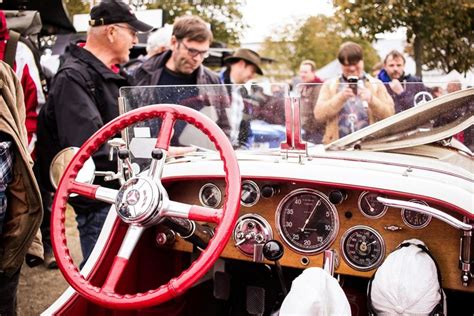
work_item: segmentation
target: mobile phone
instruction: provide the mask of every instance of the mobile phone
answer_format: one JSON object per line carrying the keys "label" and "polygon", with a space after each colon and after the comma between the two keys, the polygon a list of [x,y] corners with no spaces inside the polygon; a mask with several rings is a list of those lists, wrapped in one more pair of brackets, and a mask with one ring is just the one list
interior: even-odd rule
{"label": "mobile phone", "polygon": [[357,91],[358,77],[356,76],[349,76],[347,79],[348,84],[349,82],[349,86],[352,90],[355,95],[357,95]]}

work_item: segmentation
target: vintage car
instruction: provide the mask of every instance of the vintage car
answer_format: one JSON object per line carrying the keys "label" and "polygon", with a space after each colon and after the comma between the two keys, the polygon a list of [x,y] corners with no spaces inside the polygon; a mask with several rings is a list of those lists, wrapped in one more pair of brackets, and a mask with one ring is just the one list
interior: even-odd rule
{"label": "vintage car", "polygon": [[[257,84],[236,86],[155,86],[122,88],[119,103],[121,115],[107,124],[82,145],[65,170],[59,183],[52,212],[52,242],[59,267],[71,287],[42,315],[276,315],[295,278],[305,269],[320,267],[337,278],[350,304],[353,315],[367,315],[367,285],[370,278],[402,241],[414,238],[424,241],[437,262],[446,299],[442,306],[451,315],[472,315],[474,294],[474,245],[472,238],[474,219],[474,165],[472,151],[472,130],[474,122],[474,88],[468,88],[434,99],[426,92],[417,95],[411,108],[361,129],[354,128],[348,135],[327,144],[320,143],[326,127],[314,121],[313,111],[303,110],[304,96],[300,92],[315,85],[300,85],[292,94],[286,84]],[[71,257],[66,236],[65,213],[67,202],[75,195],[110,203],[111,209],[93,253],[81,271]],[[96,170],[89,157],[102,145],[108,146],[117,163],[117,171]],[[93,174],[120,182],[118,188],[95,185]]]}

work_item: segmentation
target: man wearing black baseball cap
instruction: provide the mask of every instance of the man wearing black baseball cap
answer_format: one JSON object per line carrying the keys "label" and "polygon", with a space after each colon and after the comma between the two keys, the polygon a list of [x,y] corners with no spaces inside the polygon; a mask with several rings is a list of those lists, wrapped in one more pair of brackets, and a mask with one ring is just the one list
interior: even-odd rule
{"label": "man wearing black baseball cap", "polygon": [[137,31],[142,32],[147,32],[152,31],[153,27],[141,21],[139,21],[131,9],[128,5],[121,1],[112,1],[102,1],[97,5],[93,7],[90,13],[91,18],[89,22],[89,26],[97,26],[114,24],[119,23],[126,23]]}
{"label": "man wearing black baseball cap", "polygon": [[[69,45],[69,55],[57,73],[46,104],[39,113],[38,124],[38,162],[40,170],[40,185],[45,189],[54,190],[49,180],[49,167],[53,158],[61,149],[73,146],[79,147],[94,133],[104,125],[119,115],[117,100],[119,95],[119,88],[129,84],[127,78],[118,73],[117,64],[123,64],[129,60],[129,50],[138,42],[137,31],[150,31],[152,27],[138,20],[128,5],[120,1],[103,1],[92,9],[86,43],[82,46],[74,44]],[[96,242],[110,207],[105,203],[87,200],[69,200],[73,206],[76,214],[83,258],[82,266],[88,258]],[[116,162],[109,162],[106,146],[94,154],[93,159],[99,171],[116,170]],[[96,183],[107,187],[112,184],[106,182],[96,181]]]}

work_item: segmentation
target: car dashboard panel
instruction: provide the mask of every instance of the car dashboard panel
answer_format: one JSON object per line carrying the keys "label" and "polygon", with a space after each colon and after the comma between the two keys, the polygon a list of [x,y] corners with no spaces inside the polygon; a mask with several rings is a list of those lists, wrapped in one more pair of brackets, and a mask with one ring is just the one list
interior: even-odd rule
{"label": "car dashboard panel", "polygon": [[[284,254],[280,261],[281,266],[303,269],[310,267],[323,267],[324,250],[334,250],[337,258],[335,272],[343,275],[371,277],[386,257],[403,241],[414,238],[423,240],[437,261],[442,274],[443,286],[447,288],[474,292],[474,283],[465,288],[461,283],[461,272],[458,267],[461,231],[431,216],[412,211],[384,206],[376,197],[394,198],[432,206],[460,220],[463,217],[456,212],[427,200],[361,188],[343,188],[318,183],[253,179],[242,179],[242,185],[240,214],[231,238],[221,256],[230,259],[271,263],[259,255],[258,247],[271,239],[279,240],[284,245]],[[210,180],[190,180],[165,183],[171,200],[184,203],[221,208],[225,197],[225,180],[215,178]],[[171,247],[177,250],[192,251],[192,245],[179,237]]]}

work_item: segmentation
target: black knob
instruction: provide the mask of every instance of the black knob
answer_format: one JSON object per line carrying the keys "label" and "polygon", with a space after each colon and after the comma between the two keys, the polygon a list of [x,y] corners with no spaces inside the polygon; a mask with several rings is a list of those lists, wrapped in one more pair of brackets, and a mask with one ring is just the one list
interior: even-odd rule
{"label": "black knob", "polygon": [[265,243],[265,244],[263,248],[263,254],[266,259],[272,261],[276,261],[280,259],[283,256],[284,252],[283,246],[280,241],[274,240],[270,240]]}
{"label": "black knob", "polygon": [[154,150],[153,148],[151,155],[153,159],[160,160],[163,158],[163,151],[161,149],[157,148],[156,148]]}
{"label": "black knob", "polygon": [[119,149],[118,153],[118,157],[122,160],[129,158],[129,151],[130,150],[122,148],[124,149]]}
{"label": "black knob", "polygon": [[347,198],[347,194],[345,191],[341,190],[334,190],[329,193],[329,199],[332,204],[336,205],[341,203]]}
{"label": "black knob", "polygon": [[270,198],[277,194],[279,191],[278,187],[269,185],[266,185],[262,187],[262,189],[261,193],[264,198]]}

